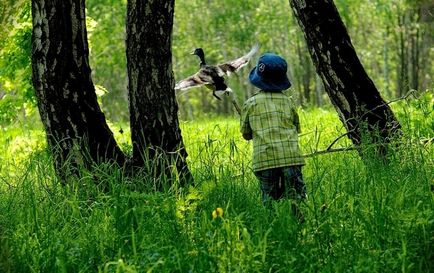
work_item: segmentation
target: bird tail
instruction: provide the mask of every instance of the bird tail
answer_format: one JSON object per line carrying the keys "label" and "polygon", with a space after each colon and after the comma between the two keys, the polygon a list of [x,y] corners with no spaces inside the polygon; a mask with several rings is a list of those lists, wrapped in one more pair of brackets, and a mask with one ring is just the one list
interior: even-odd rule
{"label": "bird tail", "polygon": [[[253,55],[257,53],[259,49],[259,44],[255,44],[248,53],[241,57],[225,64],[219,66],[223,71],[224,69],[224,73],[229,74],[232,72],[234,72],[238,71],[248,63],[253,56]],[[225,67],[229,65],[229,68]]]}
{"label": "bird tail", "polygon": [[258,52],[259,48],[260,47],[258,43],[256,43],[251,49],[244,57],[244,58],[249,59],[255,54]]}

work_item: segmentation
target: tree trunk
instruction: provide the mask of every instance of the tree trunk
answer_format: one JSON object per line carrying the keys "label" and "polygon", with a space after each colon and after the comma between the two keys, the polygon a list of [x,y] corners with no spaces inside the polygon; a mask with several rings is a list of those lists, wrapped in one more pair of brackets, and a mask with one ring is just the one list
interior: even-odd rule
{"label": "tree trunk", "polygon": [[413,10],[410,10],[414,13],[411,17],[411,21],[410,28],[411,26],[410,43],[410,56],[411,80],[410,85],[411,89],[418,90],[419,88],[420,61],[419,55],[421,43],[420,38],[419,25],[421,24],[420,20],[421,8],[417,8]]}
{"label": "tree trunk", "polygon": [[88,55],[89,55],[85,17],[85,7],[84,0],[66,0],[60,1],[48,0],[32,0],[33,29],[32,42],[32,62],[33,82],[36,92],[41,119],[46,131],[48,143],[53,155],[57,173],[63,179],[67,177],[70,166],[83,165],[88,168],[93,162],[101,162],[114,161],[121,165],[125,163],[125,156],[119,148],[107,124],[99,106],[92,81]]}
{"label": "tree trunk", "polygon": [[310,84],[312,72],[312,69],[309,58],[307,55],[308,54],[303,54],[303,64],[304,62],[303,69],[303,92],[306,105],[310,105],[311,101],[311,89]]}
{"label": "tree trunk", "polygon": [[305,36],[311,57],[324,84],[325,89],[347,130],[349,137],[355,145],[359,146],[362,142],[371,143],[383,143],[400,130],[400,125],[388,105],[381,97],[376,87],[365,71],[357,56],[345,27],[332,0],[290,0],[290,4]]}
{"label": "tree trunk", "polygon": [[187,153],[184,147],[177,115],[178,108],[174,91],[174,77],[172,69],[172,56],[171,49],[174,7],[174,0],[165,1],[151,0],[138,1],[134,0],[129,0],[127,6],[127,36],[126,40],[127,52],[127,66],[129,77],[129,97],[130,121],[133,149],[133,164],[138,167],[151,166],[145,162],[150,159],[153,171],[150,175],[159,176],[163,174],[169,177],[174,177],[171,167],[175,163],[183,185],[184,183],[193,180],[186,162]]}
{"label": "tree trunk", "polygon": [[384,61],[383,67],[383,71],[385,86],[385,93],[389,95],[390,97],[390,88],[389,69],[389,59],[388,54],[389,50],[388,41],[389,32],[388,27],[383,34],[383,41],[384,45],[383,46],[383,63]]}
{"label": "tree trunk", "polygon": [[421,35],[420,50],[419,57],[420,55],[420,79],[419,90],[424,91],[429,89],[432,90],[432,75],[434,75],[434,68],[432,54],[432,46],[434,43],[434,36],[431,34],[434,33],[434,16],[431,15],[434,14],[434,2],[426,0],[424,4],[420,4],[421,11],[420,26],[421,24],[420,35]]}
{"label": "tree trunk", "polygon": [[311,66],[308,53],[306,51],[306,47],[304,44],[302,47],[301,43],[303,43],[301,36],[299,39],[297,37],[297,51],[299,67],[298,80],[299,84],[298,87],[301,88],[300,93],[300,100],[302,104],[308,106],[311,102],[311,91],[310,87],[311,73]]}
{"label": "tree trunk", "polygon": [[322,99],[323,91],[323,85],[320,77],[318,76],[320,75],[316,75],[315,78],[315,92],[316,106],[318,107],[322,107],[323,105],[323,97]]}
{"label": "tree trunk", "polygon": [[407,28],[407,22],[405,12],[401,13],[403,14],[398,14],[399,38],[399,68],[397,80],[398,80],[397,96],[400,97],[404,95],[409,89],[408,70],[408,61]]}

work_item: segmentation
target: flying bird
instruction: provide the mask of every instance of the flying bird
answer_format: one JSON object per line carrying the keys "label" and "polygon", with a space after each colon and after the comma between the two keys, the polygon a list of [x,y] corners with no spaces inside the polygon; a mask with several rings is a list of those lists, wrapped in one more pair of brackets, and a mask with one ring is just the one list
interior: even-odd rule
{"label": "flying bird", "polygon": [[176,83],[175,90],[184,90],[205,85],[205,86],[213,91],[213,96],[220,100],[216,93],[220,91],[227,94],[231,93],[233,91],[226,85],[224,77],[236,72],[243,67],[248,64],[253,55],[258,51],[259,45],[255,44],[248,53],[241,57],[221,64],[213,65],[206,64],[204,52],[202,48],[197,48],[190,54],[197,55],[200,59],[200,68],[198,72]]}

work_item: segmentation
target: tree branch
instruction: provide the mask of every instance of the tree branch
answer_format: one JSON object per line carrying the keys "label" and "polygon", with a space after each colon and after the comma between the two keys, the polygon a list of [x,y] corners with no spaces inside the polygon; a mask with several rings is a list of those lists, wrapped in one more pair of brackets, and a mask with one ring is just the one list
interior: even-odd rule
{"label": "tree branch", "polygon": [[[336,149],[331,149],[332,145],[338,140],[336,139],[337,140],[333,141],[331,145],[329,145],[327,149],[323,150],[318,150],[307,154],[301,155],[306,158],[311,157],[318,155],[330,153],[341,152],[358,150],[362,148],[362,146],[360,147],[353,146],[334,148]],[[420,138],[419,140],[419,144],[421,145],[425,145],[434,144],[434,137],[432,138]],[[368,146],[379,146],[383,144],[372,144],[370,145],[364,145],[365,147]],[[341,135],[338,139],[344,136],[345,135]]]}
{"label": "tree branch", "polygon": [[[408,93],[403,96],[390,101],[386,103],[376,107],[369,111],[370,112],[376,110],[377,108],[382,106],[391,104],[395,102],[407,99],[410,96],[415,94],[416,90],[410,90]],[[340,139],[350,134],[356,130],[354,129],[351,130],[341,135],[334,140],[324,151],[330,151],[334,144]],[[341,148],[338,148],[338,151],[341,151]],[[367,114],[366,112],[362,117]]]}

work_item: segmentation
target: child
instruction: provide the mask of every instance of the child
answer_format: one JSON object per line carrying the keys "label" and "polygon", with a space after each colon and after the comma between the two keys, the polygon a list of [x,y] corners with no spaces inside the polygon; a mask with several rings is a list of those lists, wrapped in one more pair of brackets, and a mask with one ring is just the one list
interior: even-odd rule
{"label": "child", "polygon": [[[282,92],[291,86],[286,74],[287,70],[287,62],[281,57],[271,53],[266,53],[259,58],[257,65],[250,73],[249,79],[252,84],[261,90],[244,103],[241,118],[241,133],[246,140],[253,140],[253,158],[252,167],[255,174],[260,181],[263,204],[268,203],[272,199],[277,200],[285,197],[300,201],[306,198],[306,191],[302,176],[301,168],[304,164],[304,160],[300,152],[298,141],[298,134],[300,130],[299,118],[292,100]],[[298,218],[303,217],[295,204],[292,209]]]}

